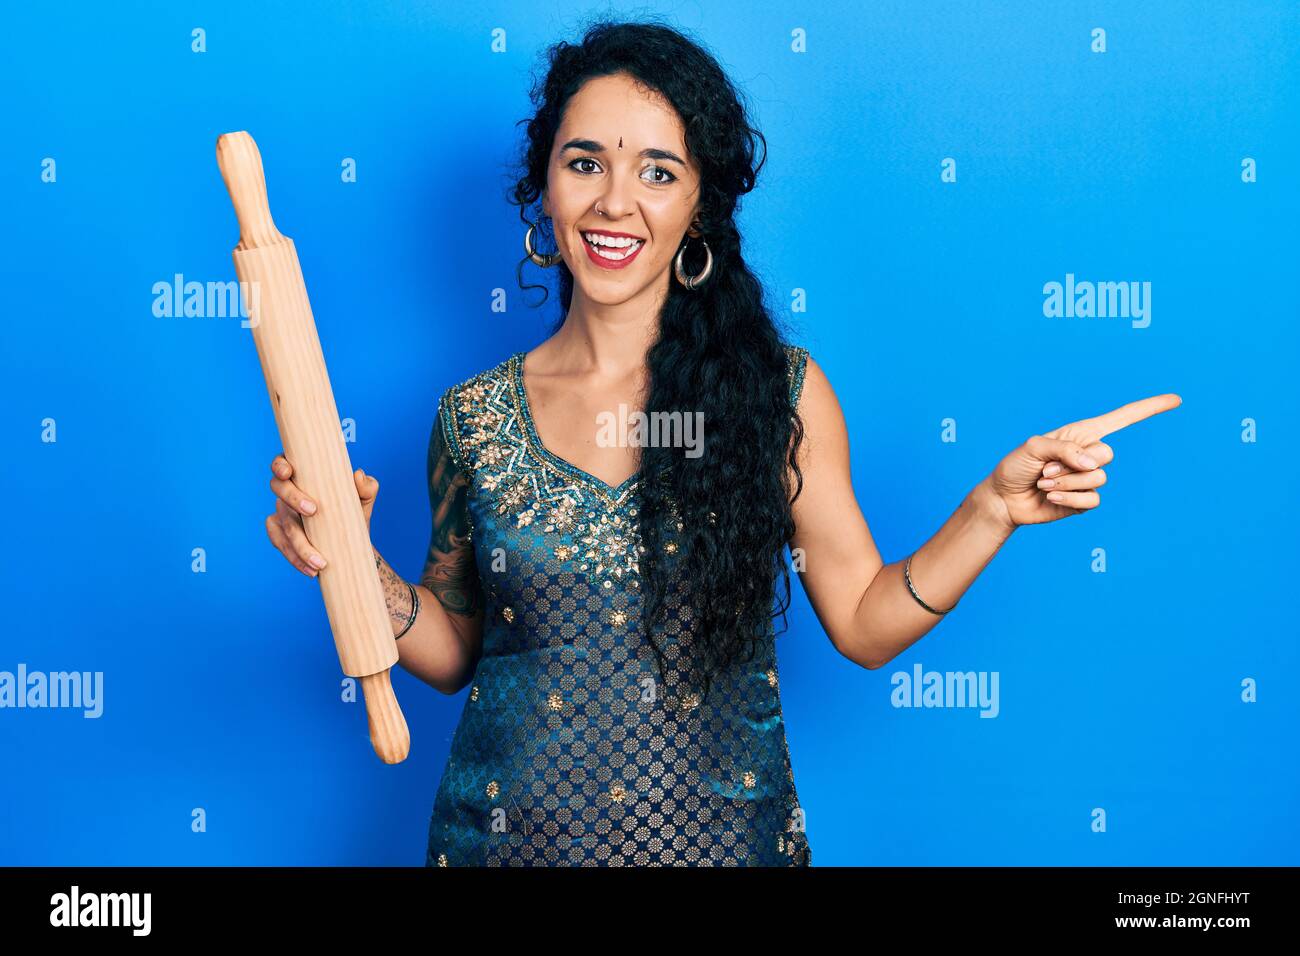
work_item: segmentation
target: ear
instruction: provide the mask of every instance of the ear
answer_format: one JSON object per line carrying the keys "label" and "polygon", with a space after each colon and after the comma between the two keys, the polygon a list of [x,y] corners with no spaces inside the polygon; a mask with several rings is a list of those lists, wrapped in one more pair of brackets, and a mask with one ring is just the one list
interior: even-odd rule
{"label": "ear", "polygon": [[549,209],[549,198],[547,190],[543,190],[541,194],[543,215],[548,218],[552,218]]}

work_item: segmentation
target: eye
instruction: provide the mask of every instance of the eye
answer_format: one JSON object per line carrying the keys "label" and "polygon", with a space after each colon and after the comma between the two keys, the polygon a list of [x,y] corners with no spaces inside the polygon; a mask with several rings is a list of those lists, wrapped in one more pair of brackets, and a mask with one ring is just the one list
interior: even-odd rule
{"label": "eye", "polygon": [[[568,165],[569,168],[573,168],[579,163],[595,163],[596,161],[589,157],[582,157],[572,161]],[[580,172],[584,175],[588,175],[591,173],[581,170],[575,170],[576,172]]]}
{"label": "eye", "polygon": [[664,167],[656,166],[647,167],[647,171],[663,173],[668,178],[664,179],[651,180],[652,182],[664,184],[676,181],[677,177]]}

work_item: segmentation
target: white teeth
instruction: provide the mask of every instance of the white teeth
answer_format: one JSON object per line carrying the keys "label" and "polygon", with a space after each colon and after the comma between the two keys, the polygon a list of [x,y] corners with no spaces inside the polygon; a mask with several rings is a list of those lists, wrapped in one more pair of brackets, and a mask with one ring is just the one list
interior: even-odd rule
{"label": "white teeth", "polygon": [[[594,234],[584,234],[584,238],[593,248],[596,254],[603,258],[613,261],[620,261],[627,258],[636,252],[643,243],[643,240],[624,237],[617,238]],[[622,249],[622,253],[616,253],[608,249]]]}
{"label": "white teeth", "polygon": [[594,233],[584,234],[584,238],[591,244],[615,248],[624,248],[640,242],[641,240],[625,237],[612,237]]}

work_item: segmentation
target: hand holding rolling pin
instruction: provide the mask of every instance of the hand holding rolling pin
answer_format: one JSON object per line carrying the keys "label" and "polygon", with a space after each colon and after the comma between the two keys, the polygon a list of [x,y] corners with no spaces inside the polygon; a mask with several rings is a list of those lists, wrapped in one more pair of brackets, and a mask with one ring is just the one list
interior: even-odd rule
{"label": "hand holding rolling pin", "polygon": [[[272,478],[269,486],[277,498],[275,511],[266,518],[266,529],[271,542],[293,566],[309,577],[316,577],[329,561],[310,540],[304,528],[302,517],[316,514],[317,506],[313,499],[292,481],[293,471],[292,465],[284,455],[279,455],[271,462]],[[353,474],[368,533],[372,513],[379,486],[379,481],[358,468]]]}

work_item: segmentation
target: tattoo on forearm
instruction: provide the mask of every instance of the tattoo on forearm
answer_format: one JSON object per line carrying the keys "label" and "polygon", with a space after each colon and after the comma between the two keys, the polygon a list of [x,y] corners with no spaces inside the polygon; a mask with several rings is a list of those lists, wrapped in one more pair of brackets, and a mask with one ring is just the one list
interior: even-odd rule
{"label": "tattoo on forearm", "polygon": [[455,466],[445,440],[440,420],[436,420],[430,441],[427,468],[430,501],[433,518],[431,537],[425,566],[420,583],[434,595],[448,612],[471,617],[480,611],[484,603],[471,541],[468,511],[468,480]]}
{"label": "tattoo on forearm", "polygon": [[390,616],[390,621],[397,625],[395,631],[405,627],[410,618],[412,607],[411,593],[406,583],[383,559],[375,550],[376,566],[383,589],[386,607]]}

